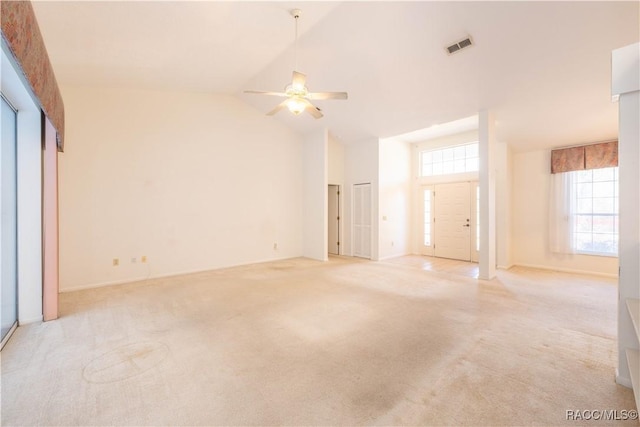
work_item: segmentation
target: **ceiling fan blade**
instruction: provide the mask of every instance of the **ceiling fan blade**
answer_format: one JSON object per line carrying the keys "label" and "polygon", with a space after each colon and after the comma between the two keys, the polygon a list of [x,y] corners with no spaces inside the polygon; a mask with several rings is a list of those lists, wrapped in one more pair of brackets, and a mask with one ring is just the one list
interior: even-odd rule
{"label": "ceiling fan blade", "polygon": [[292,86],[301,88],[305,86],[306,80],[306,75],[302,73],[295,71],[293,71],[292,82]]}
{"label": "ceiling fan blade", "polygon": [[315,119],[319,119],[323,117],[323,115],[319,109],[312,104],[307,100],[305,99],[304,101],[306,106],[305,109],[308,113],[312,115]]}
{"label": "ceiling fan blade", "polygon": [[317,93],[308,93],[307,96],[308,99],[316,100],[339,99],[347,99],[349,95],[345,92],[319,92]]}
{"label": "ceiling fan blade", "polygon": [[278,112],[286,107],[289,100],[288,99],[279,104],[273,109],[267,113],[266,114],[266,115],[271,116],[275,115]]}
{"label": "ceiling fan blade", "polygon": [[288,95],[287,94],[280,92],[259,91],[248,90],[245,90],[244,93],[253,94],[267,95],[276,96],[285,97]]}

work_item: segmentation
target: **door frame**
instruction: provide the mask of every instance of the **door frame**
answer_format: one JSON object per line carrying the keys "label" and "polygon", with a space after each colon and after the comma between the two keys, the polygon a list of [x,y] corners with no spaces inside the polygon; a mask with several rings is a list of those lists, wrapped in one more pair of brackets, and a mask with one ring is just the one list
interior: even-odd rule
{"label": "door frame", "polygon": [[[470,183],[470,217],[471,221],[470,234],[470,256],[471,262],[479,262],[478,239],[478,205],[479,199],[477,196],[479,188],[479,181],[475,180],[466,180],[462,181],[450,181],[418,185],[417,199],[418,203],[415,209],[418,209],[416,216],[419,220],[418,227],[418,254],[428,256],[435,256],[434,246],[437,240],[437,235],[433,220],[435,216],[435,198],[432,196],[436,186],[444,184],[452,184],[466,182]],[[431,211],[432,219],[430,223],[431,229],[431,246],[424,246],[424,226],[425,222],[424,215],[424,190],[431,189]]]}
{"label": "door frame", "polygon": [[[341,244],[341,239],[343,235],[342,224],[342,220],[343,216],[342,211],[342,194],[341,185],[337,184],[328,184],[328,201],[331,195],[329,192],[330,187],[336,187],[337,191],[337,218],[336,222],[337,232],[337,247],[338,251],[337,254],[328,251],[329,254],[334,255],[342,255],[343,251],[342,247],[345,245]],[[331,217],[329,209],[329,200],[327,203],[328,216],[327,214],[328,222],[331,222]],[[328,249],[330,246],[328,243]]]}
{"label": "door frame", "polygon": [[42,142],[42,112],[24,78],[19,72],[20,68],[16,63],[10,50],[4,40],[2,40],[2,68],[0,89],[4,95],[18,111],[17,118],[17,172],[18,222],[17,226],[18,238],[18,326],[43,321],[43,254],[42,209],[43,186],[42,163],[43,155]]}
{"label": "door frame", "polygon": [[[352,256],[367,259],[372,259],[373,245],[373,195],[372,191],[373,187],[370,181],[363,183],[357,183],[352,185],[351,200],[351,250]],[[356,187],[360,186],[368,186],[369,190],[369,213],[370,217],[369,222],[369,252],[368,256],[356,255],[355,250],[356,245],[355,232],[356,224],[355,226],[356,211],[355,207],[356,191]]]}

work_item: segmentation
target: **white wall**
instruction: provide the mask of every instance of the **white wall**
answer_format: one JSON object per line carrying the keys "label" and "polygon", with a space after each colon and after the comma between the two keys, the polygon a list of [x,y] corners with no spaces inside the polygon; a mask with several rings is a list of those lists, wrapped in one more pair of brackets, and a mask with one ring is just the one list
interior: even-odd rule
{"label": "white wall", "polygon": [[550,183],[550,150],[513,153],[512,234],[513,263],[517,265],[529,266],[566,271],[582,272],[613,276],[617,276],[618,266],[618,259],[614,257],[608,257],[573,254],[559,254],[550,252],[548,238]]}
{"label": "white wall", "polygon": [[372,218],[373,216],[371,243],[372,241],[372,260],[378,260],[378,202],[379,154],[379,142],[377,138],[369,138],[356,142],[350,143],[345,146],[345,192],[344,203],[345,220],[344,225],[345,229],[344,252],[345,255],[353,255],[352,242],[352,195],[353,185],[363,183],[371,183],[372,211]]}
{"label": "white wall", "polygon": [[330,134],[328,136],[328,184],[344,186],[345,162],[345,148],[343,144]]}
{"label": "white wall", "polygon": [[[304,142],[302,138],[273,120],[230,96],[186,93],[78,87],[62,87],[66,110],[66,135],[65,152],[60,158],[60,290],[66,290],[296,256],[302,255],[302,151]],[[119,258],[120,266],[112,266],[112,258]],[[142,255],[149,257],[146,264],[139,262]]]}
{"label": "white wall", "polygon": [[386,259],[411,253],[411,208],[412,204],[411,195],[411,147],[408,143],[391,139],[384,139],[379,141],[379,216],[378,220],[379,226],[379,259]]}
{"label": "white wall", "polygon": [[[478,129],[475,130],[467,131],[450,135],[443,136],[412,144],[412,147],[416,147],[417,151],[432,150],[439,148],[461,145],[479,141],[478,140]],[[414,167],[419,167],[419,158],[414,158]],[[415,169],[414,173],[417,177],[419,173],[419,169]]]}
{"label": "white wall", "polygon": [[638,349],[638,339],[631,321],[626,304],[626,298],[640,298],[640,200],[638,193],[640,182],[640,91],[636,91],[620,95],[619,106],[619,121],[620,125],[619,146],[619,204],[619,213],[620,217],[619,228],[619,254],[620,258],[618,335],[619,343],[618,362],[618,375],[620,383],[630,386],[630,378],[625,349],[630,348]]}
{"label": "white wall", "polygon": [[303,214],[303,256],[322,261],[328,260],[328,131],[324,129],[305,136],[303,152],[304,177]]}

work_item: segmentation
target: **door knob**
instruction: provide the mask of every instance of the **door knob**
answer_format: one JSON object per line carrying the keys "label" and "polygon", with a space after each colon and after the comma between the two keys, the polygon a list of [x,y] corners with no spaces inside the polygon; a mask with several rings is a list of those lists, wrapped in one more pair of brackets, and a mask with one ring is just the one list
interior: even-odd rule
{"label": "door knob", "polygon": [[464,227],[470,227],[470,225],[469,224],[465,224],[465,225],[462,226]]}

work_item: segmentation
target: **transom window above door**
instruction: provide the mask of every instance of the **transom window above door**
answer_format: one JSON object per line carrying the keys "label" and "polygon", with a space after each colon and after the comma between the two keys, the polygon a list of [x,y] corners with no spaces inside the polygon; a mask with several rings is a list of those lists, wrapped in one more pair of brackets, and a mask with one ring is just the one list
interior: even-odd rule
{"label": "transom window above door", "polygon": [[475,142],[462,145],[432,150],[425,150],[420,153],[420,176],[425,177],[430,176],[445,175],[471,172],[475,172],[479,170],[479,142]]}

